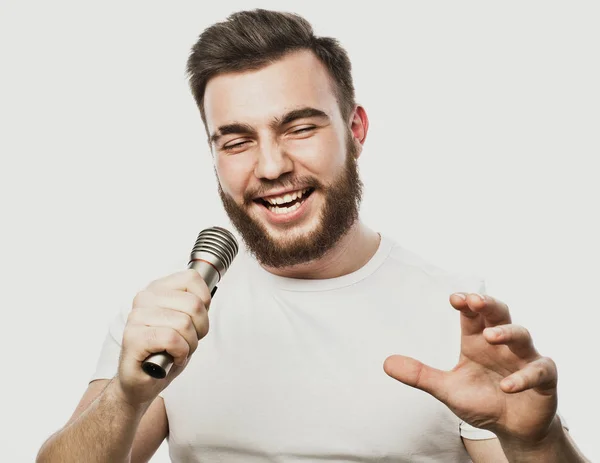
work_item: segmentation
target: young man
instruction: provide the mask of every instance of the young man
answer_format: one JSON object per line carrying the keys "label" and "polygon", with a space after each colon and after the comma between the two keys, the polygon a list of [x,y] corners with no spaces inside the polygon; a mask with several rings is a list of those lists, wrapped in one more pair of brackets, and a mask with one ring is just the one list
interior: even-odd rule
{"label": "young man", "polygon": [[[195,271],[187,270],[158,280],[136,295],[131,312],[113,325],[105,343],[94,378],[69,422],[46,442],[39,453],[38,462],[69,461],[143,462],[149,459],[166,437],[174,462],[350,461],[531,462],[584,462],[557,415],[557,373],[553,362],[535,351],[527,329],[512,324],[507,305],[483,293],[483,283],[450,274],[427,263],[360,222],[358,213],[362,187],[356,165],[369,129],[366,111],[355,103],[349,61],[343,49],[332,39],[315,37],[309,24],[298,16],[261,10],[238,13],[203,32],[188,61],[191,87],[206,128],[224,207],[250,253],[240,253],[220,286],[220,293],[212,302],[206,285]],[[151,354],[167,350],[176,361],[165,380],[152,379],[141,370],[141,362]]]}

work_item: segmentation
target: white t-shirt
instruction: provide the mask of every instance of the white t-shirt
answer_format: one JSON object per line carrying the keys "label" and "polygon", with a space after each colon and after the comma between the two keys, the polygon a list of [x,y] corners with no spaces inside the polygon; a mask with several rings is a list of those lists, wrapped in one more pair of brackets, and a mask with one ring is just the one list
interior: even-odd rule
{"label": "white t-shirt", "polygon": [[[491,432],[474,428],[458,419],[446,406],[429,395],[386,376],[382,362],[391,354],[407,355],[446,371],[456,366],[460,349],[459,313],[449,305],[449,294],[459,291],[485,293],[483,280],[455,275],[439,269],[382,235],[380,247],[370,261],[356,272],[334,279],[316,280],[282,278],[266,272],[242,249],[220,284],[209,311],[210,329],[185,369],[162,393],[169,422],[169,453],[173,462],[233,463],[276,462],[470,462],[461,438],[484,439],[495,437]],[[106,339],[93,379],[112,378],[116,373],[126,312],[115,320]]]}

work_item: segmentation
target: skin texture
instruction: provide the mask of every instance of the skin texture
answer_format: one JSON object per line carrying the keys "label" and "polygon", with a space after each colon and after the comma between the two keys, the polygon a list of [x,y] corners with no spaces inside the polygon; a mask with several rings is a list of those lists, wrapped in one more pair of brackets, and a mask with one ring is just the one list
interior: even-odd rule
{"label": "skin texture", "polygon": [[[222,198],[228,210],[242,222],[253,222],[253,228],[244,236],[256,251],[263,239],[277,252],[268,255],[257,251],[257,257],[268,257],[262,265],[273,274],[297,278],[333,278],[358,270],[375,254],[381,237],[356,217],[360,197],[355,166],[370,126],[364,108],[358,105],[348,117],[341,116],[330,78],[321,63],[308,51],[291,54],[260,70],[216,76],[208,83],[204,100],[207,126]],[[555,418],[556,402],[556,370],[553,363],[536,353],[526,330],[511,325],[507,307],[489,297],[484,303],[474,295],[453,295],[449,303],[461,312],[462,354],[458,366],[451,372],[439,372],[413,359],[394,355],[383,364],[387,374],[408,385],[428,391],[468,422],[497,432],[501,440],[464,442],[474,461],[555,461],[568,462],[583,461]],[[68,424],[45,443],[37,460],[41,462],[95,461],[146,462],[168,433],[166,411],[158,394],[184,370],[199,341],[208,331],[207,311],[210,303],[209,290],[196,272],[184,271],[156,280],[136,296],[126,327],[118,375],[110,383],[92,382]],[[251,199],[292,185],[316,188],[302,215],[292,223],[276,223]],[[151,353],[166,350],[175,358],[175,364],[165,380],[153,380],[141,372],[141,362]],[[282,116],[305,107],[320,111],[284,122]],[[333,226],[326,224],[332,201],[341,206]],[[319,255],[310,255],[309,245],[320,242]],[[502,326],[502,337],[492,336],[491,326]],[[508,388],[507,375],[516,381],[517,389]],[[296,253],[305,257],[294,261]]]}
{"label": "skin texture", "polygon": [[[358,107],[346,121],[342,116],[333,89],[333,84],[324,66],[307,50],[289,55],[267,67],[254,71],[226,74],[209,81],[204,99],[207,127],[222,199],[248,246],[272,273],[292,277],[315,278],[331,278],[358,269],[375,253],[380,237],[357,220],[360,195],[357,185],[348,184],[353,181],[359,182],[354,161],[359,156],[368,130],[368,120],[364,108]],[[288,224],[273,224],[267,220],[262,206],[251,201],[253,197],[266,195],[289,185],[293,188],[310,185],[317,186],[310,199],[310,208],[301,220]],[[283,115],[302,108],[313,108],[326,115],[299,118],[282,125]],[[350,248],[362,251],[344,257],[344,251]],[[237,130],[221,130],[234,125],[242,126]]]}
{"label": "skin texture", "polygon": [[425,391],[444,403],[458,416],[474,426],[492,431],[497,435],[504,452],[510,461],[576,462],[586,461],[567,436],[556,414],[557,406],[557,368],[552,360],[539,354],[534,346],[529,332],[523,327],[512,323],[510,313],[506,304],[487,295],[456,293],[449,297],[452,307],[460,312],[461,336],[461,352],[458,364],[449,372],[441,371],[426,365],[415,359],[398,355],[389,357],[384,364],[384,369],[387,374],[405,384]]}
{"label": "skin texture", "polygon": [[[356,149],[352,139],[348,136],[346,161],[338,176],[331,185],[326,186],[313,176],[306,176],[302,179],[292,178],[292,173],[273,181],[263,179],[264,189],[271,191],[284,188],[298,190],[309,186],[323,195],[324,203],[319,213],[318,225],[308,234],[296,239],[274,240],[271,236],[263,222],[248,211],[257,207],[254,198],[259,194],[251,192],[244,194],[244,204],[240,205],[219,186],[219,193],[225,209],[233,224],[242,236],[248,247],[261,264],[276,268],[284,268],[318,259],[327,253],[350,228],[358,216],[362,185],[360,181],[355,157]],[[291,226],[282,223],[282,227],[294,230]],[[298,131],[314,130],[309,127]]]}
{"label": "skin texture", "polygon": [[[206,284],[195,270],[185,270],[154,281],[136,295],[125,327],[117,376],[105,385],[101,382],[91,383],[72,417],[67,424],[44,443],[37,457],[37,462],[146,462],[169,432],[163,400],[156,396],[183,371],[199,342],[208,332],[208,322],[207,311],[210,305],[210,293]],[[166,378],[158,380],[150,377],[141,369],[142,362],[152,353],[166,351],[174,357],[174,363]]]}
{"label": "skin texture", "polygon": [[[379,239],[357,219],[351,210],[328,227],[341,223],[340,232],[351,222],[346,234],[322,240],[328,202],[336,186],[348,181],[341,173],[348,156],[359,156],[368,130],[368,120],[363,108],[357,107],[349,120],[344,120],[339,110],[332,82],[322,64],[308,50],[290,54],[272,65],[256,71],[226,74],[213,79],[208,83],[204,101],[207,126],[221,198],[236,227],[267,270],[278,275],[299,278],[329,278],[345,274],[360,268],[376,251]],[[537,354],[526,329],[510,325],[510,316],[505,305],[490,298],[485,302],[475,296],[458,295],[451,296],[450,303],[461,312],[462,350],[460,362],[449,376],[424,366],[418,361],[399,356],[387,359],[383,367],[387,373],[406,384],[426,390],[447,405],[459,416],[471,424],[496,432],[504,449],[512,456],[519,455],[521,444],[528,449],[544,441],[556,426],[556,369],[552,361]],[[309,210],[301,219],[290,224],[272,223],[252,199],[287,187],[301,188],[307,186],[316,187]],[[471,442],[466,447],[475,454],[479,452],[502,462],[503,455],[499,445]],[[295,119],[282,125],[285,114],[302,108],[315,108],[320,115]],[[293,260],[307,250],[314,249],[316,241],[322,249],[319,255]],[[500,337],[494,337],[491,330],[482,330],[495,325],[508,325]],[[260,250],[263,243],[274,252],[269,256]],[[516,389],[508,386],[510,379],[516,382]],[[363,251],[343,253],[347,249]]]}
{"label": "skin texture", "polygon": [[[209,290],[196,272],[184,271],[163,278],[152,283],[134,299],[133,308],[126,325],[118,376],[108,383],[96,381],[90,384],[71,419],[64,427],[48,439],[40,451],[37,461],[42,462],[94,461],[143,462],[148,460],[169,432],[163,400],[157,395],[184,370],[199,341],[208,331],[208,319],[205,314],[210,302]],[[348,121],[343,121],[331,94],[325,105],[331,117],[329,125],[337,128],[323,130],[323,137],[317,145],[328,149],[307,154],[303,162],[295,160],[293,164],[294,174],[301,171],[297,178],[310,175],[324,186],[322,192],[316,192],[315,208],[297,228],[307,230],[318,226],[320,209],[325,202],[325,189],[340,179],[347,162],[347,143],[353,142],[352,156],[359,157],[368,127],[368,120],[363,109],[358,106]],[[354,222],[333,248],[320,259],[278,270],[299,276],[306,275],[322,279],[349,273],[363,266],[375,252],[379,243],[379,236],[358,222]],[[275,152],[266,150],[264,155],[247,170],[247,164],[217,163],[224,190],[240,201],[248,183],[254,188],[260,187],[260,179],[278,178],[281,162],[289,163],[291,158],[269,155]],[[152,380],[141,372],[141,362],[152,352],[164,351],[169,352],[175,359],[175,364],[165,380]],[[296,102],[296,106],[328,96],[315,83],[324,84],[312,79],[305,79],[302,85],[311,87],[300,92],[307,100]],[[273,114],[281,114],[290,108],[286,95],[280,93],[278,107],[275,101],[270,101]],[[273,132],[268,132],[263,124],[260,131],[273,140]],[[291,233],[273,229],[275,238]],[[324,74],[320,68],[308,68],[313,72]],[[357,248],[360,252],[346,253],[348,248]],[[212,101],[211,90],[207,89],[207,98]],[[246,89],[249,95],[254,94],[251,86]],[[269,113],[262,121],[273,119]],[[215,82],[228,76],[215,77]],[[295,93],[294,86],[286,90]]]}

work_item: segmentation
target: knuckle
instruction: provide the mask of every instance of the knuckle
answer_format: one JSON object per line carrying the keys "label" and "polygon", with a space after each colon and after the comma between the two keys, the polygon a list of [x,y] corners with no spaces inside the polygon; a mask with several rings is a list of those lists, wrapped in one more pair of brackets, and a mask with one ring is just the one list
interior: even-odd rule
{"label": "knuckle", "polygon": [[521,325],[514,325],[514,331],[516,340],[517,339],[522,343],[527,344],[531,344],[531,336],[529,330]]}
{"label": "knuckle", "polygon": [[177,331],[184,332],[188,331],[193,328],[193,324],[190,316],[186,314],[180,312],[176,314],[176,318],[174,321],[174,325]]}
{"label": "knuckle", "polygon": [[174,347],[172,347],[174,354],[179,356],[186,357],[189,355],[190,351],[190,345],[186,341],[181,338],[180,337],[177,343],[172,345]]}
{"label": "knuckle", "polygon": [[523,328],[523,339],[526,346],[536,355],[537,355],[537,353],[534,346],[533,339],[529,330],[525,328]]}
{"label": "knuckle", "polygon": [[548,370],[552,372],[556,372],[557,370],[557,366],[555,362],[552,358],[548,357],[543,357],[543,362]]}
{"label": "knuckle", "polygon": [[147,337],[147,342],[156,347],[162,350],[165,350],[174,357],[177,357],[185,355],[189,352],[189,347],[186,341],[182,337],[182,336],[173,329],[167,328],[159,330],[155,328],[148,330]]}
{"label": "knuckle", "polygon": [[198,339],[202,339],[203,338],[208,334],[209,330],[209,320],[207,316],[203,317],[202,321],[197,328],[197,331]]}
{"label": "knuckle", "polygon": [[205,304],[200,297],[194,295],[190,293],[189,293],[191,297],[189,299],[189,308],[190,312],[196,315],[201,314],[206,311],[206,307]]}
{"label": "knuckle", "polygon": [[198,346],[198,339],[194,336],[192,336],[188,341],[188,354],[186,355],[189,355],[195,352]]}
{"label": "knuckle", "polygon": [[546,377],[548,369],[543,366],[544,365],[539,365],[535,370],[535,372],[536,382],[540,382]]}
{"label": "knuckle", "polygon": [[177,331],[173,329],[169,329],[165,334],[165,337],[164,341],[170,346],[174,346],[181,345],[181,336]]}
{"label": "knuckle", "polygon": [[194,294],[190,292],[181,292],[178,297],[178,302],[180,310],[193,316],[199,315],[205,310],[205,306],[201,298]]}

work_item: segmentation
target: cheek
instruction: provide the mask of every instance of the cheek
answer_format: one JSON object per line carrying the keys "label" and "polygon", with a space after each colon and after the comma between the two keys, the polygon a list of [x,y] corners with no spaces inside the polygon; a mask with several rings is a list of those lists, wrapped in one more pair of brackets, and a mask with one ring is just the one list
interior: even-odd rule
{"label": "cheek", "polygon": [[224,192],[237,199],[241,198],[246,190],[251,178],[253,170],[250,163],[244,161],[243,156],[227,157],[218,156],[216,162],[216,166],[218,178]]}
{"label": "cheek", "polygon": [[337,137],[321,137],[317,136],[309,139],[293,141],[289,148],[301,165],[316,175],[323,178],[328,177],[331,172],[332,177],[345,162],[345,151],[344,146],[339,143]]}

